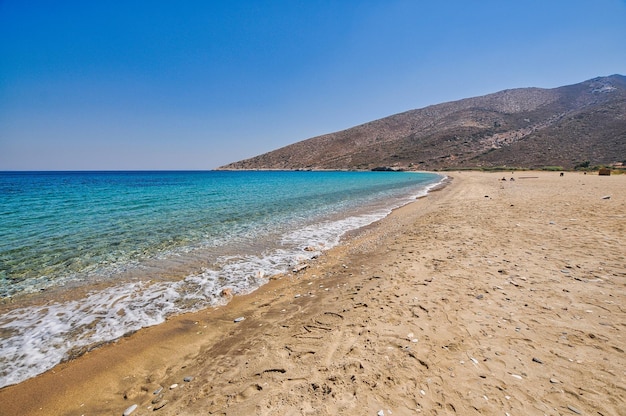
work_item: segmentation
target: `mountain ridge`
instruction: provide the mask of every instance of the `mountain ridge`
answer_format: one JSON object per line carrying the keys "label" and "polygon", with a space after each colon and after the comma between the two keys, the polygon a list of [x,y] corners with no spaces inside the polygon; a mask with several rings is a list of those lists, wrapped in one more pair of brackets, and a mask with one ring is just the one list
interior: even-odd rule
{"label": "mountain ridge", "polygon": [[432,170],[463,168],[486,168],[491,167],[534,168],[557,165],[567,169],[586,163],[592,165],[608,164],[626,159],[626,76],[616,75],[594,78],[580,83],[549,89],[535,87],[508,89],[490,94],[432,105],[399,113],[336,132],[309,138],[257,156],[220,167],[224,170],[277,169],[292,170],[371,170],[382,166],[393,169]]}

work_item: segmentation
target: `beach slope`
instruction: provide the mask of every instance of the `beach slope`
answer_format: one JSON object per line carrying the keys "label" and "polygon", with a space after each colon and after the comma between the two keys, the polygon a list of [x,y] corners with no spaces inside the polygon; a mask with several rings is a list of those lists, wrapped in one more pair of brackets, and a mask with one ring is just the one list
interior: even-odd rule
{"label": "beach slope", "polygon": [[173,318],[164,324],[148,328],[61,365],[39,377],[0,390],[0,415],[123,415],[182,415],[222,414],[227,415],[418,415],[550,415],[573,414],[626,415],[626,278],[626,175],[602,176],[578,173],[526,172],[506,173],[454,172],[450,185],[398,210],[385,219],[353,235],[300,272],[279,277],[252,294],[234,298],[227,306]]}

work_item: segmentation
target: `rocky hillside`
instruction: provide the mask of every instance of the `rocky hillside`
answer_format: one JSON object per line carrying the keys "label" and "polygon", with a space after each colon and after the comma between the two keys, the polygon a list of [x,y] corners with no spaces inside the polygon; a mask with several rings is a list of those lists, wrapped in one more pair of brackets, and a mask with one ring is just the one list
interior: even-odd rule
{"label": "rocky hillside", "polygon": [[509,167],[538,168],[546,166],[561,166],[567,169],[588,161],[591,166],[626,160],[626,76],[614,75],[607,77],[600,77],[577,84],[551,89],[527,88],[507,90],[488,95],[435,105],[394,115],[345,130],[308,139],[252,158],[226,165],[220,169],[343,169],[366,170],[383,167],[423,170],[490,167]]}

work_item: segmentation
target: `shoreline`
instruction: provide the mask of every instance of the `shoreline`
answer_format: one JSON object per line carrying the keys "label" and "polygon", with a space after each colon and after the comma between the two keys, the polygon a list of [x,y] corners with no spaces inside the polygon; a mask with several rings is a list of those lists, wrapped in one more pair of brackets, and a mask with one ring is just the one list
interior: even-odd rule
{"label": "shoreline", "polygon": [[[5,285],[8,293],[15,289],[0,305],[3,358],[0,362],[0,387],[18,383],[46,371],[69,356],[73,358],[95,345],[102,345],[140,328],[160,324],[168,317],[225,303],[220,293],[225,290],[237,294],[247,293],[267,282],[269,276],[288,272],[296,265],[318,255],[320,251],[333,247],[346,230],[358,228],[387,215],[396,206],[407,203],[433,183],[442,180],[440,175],[366,176],[313,174],[257,176],[232,175],[225,178],[224,187],[232,182],[243,183],[271,178],[264,187],[275,190],[289,183],[310,184],[310,189],[273,195],[267,191],[257,198],[243,198],[251,204],[235,204],[213,218],[211,212],[222,212],[193,205],[194,198],[181,197],[190,204],[179,206],[199,214],[189,214],[188,218],[207,217],[201,222],[185,223],[186,215],[172,215],[167,219],[155,214],[154,222],[141,211],[135,216],[149,224],[183,224],[181,232],[153,230],[158,234],[174,235],[165,248],[154,245],[135,261],[129,260],[136,251],[131,238],[123,238],[133,227],[126,227],[126,232],[95,240],[94,246],[105,251],[109,243],[112,251],[101,258],[110,258],[95,269],[40,277],[48,286],[39,288],[26,279],[23,284]],[[60,259],[76,254],[72,264],[98,262],[97,250],[75,251],[71,245],[52,244],[47,251],[58,250]],[[214,176],[198,177],[181,177],[181,183],[192,183],[195,189],[221,189],[212,184]],[[97,176],[98,183],[107,183],[108,178],[123,186],[155,178],[155,177]],[[24,250],[16,259],[25,271],[41,262],[29,259],[46,259]],[[137,225],[137,241],[154,241],[148,235],[149,227],[141,227],[135,218],[127,223]],[[395,183],[388,189],[382,185],[368,193],[363,186],[372,186],[377,183]],[[159,183],[164,184],[179,176],[157,176]],[[300,199],[297,195],[314,195],[319,193],[324,197]],[[116,213],[118,207],[113,202],[106,211]],[[19,287],[30,287],[30,293],[18,293]],[[336,192],[343,187],[355,189],[348,193]],[[233,197],[222,205],[232,204],[239,197]],[[254,205],[269,204],[254,212]],[[201,242],[194,242],[194,236],[203,236]],[[62,262],[43,260],[62,267]],[[150,194],[160,195],[163,186]],[[169,211],[166,203],[158,211]],[[337,185],[328,188],[327,181]]]}
{"label": "shoreline", "polygon": [[[382,409],[385,414],[446,413],[479,414],[530,414],[601,410],[604,415],[622,415],[619,405],[625,401],[625,341],[619,334],[623,330],[626,274],[623,247],[626,178],[551,172],[531,172],[536,178],[512,182],[501,182],[502,172],[448,172],[454,179],[443,188],[400,208],[325,253],[299,273],[277,277],[251,294],[234,297],[228,305],[174,317],[159,325],[143,329],[24,382],[0,389],[0,415],[121,414],[133,403],[139,406],[132,414],[375,414]],[[153,404],[157,387],[163,386],[163,398]]]}

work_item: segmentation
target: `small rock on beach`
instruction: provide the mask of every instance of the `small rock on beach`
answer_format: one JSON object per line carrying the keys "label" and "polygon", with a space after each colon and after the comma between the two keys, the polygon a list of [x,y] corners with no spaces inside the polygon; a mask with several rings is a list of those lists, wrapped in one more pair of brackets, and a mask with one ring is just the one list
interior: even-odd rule
{"label": "small rock on beach", "polygon": [[129,407],[123,412],[123,416],[129,416],[135,411],[138,406],[137,404],[134,404]]}
{"label": "small rock on beach", "polygon": [[578,414],[582,414],[582,412],[578,409],[570,405],[568,405],[567,408],[574,413]]}

